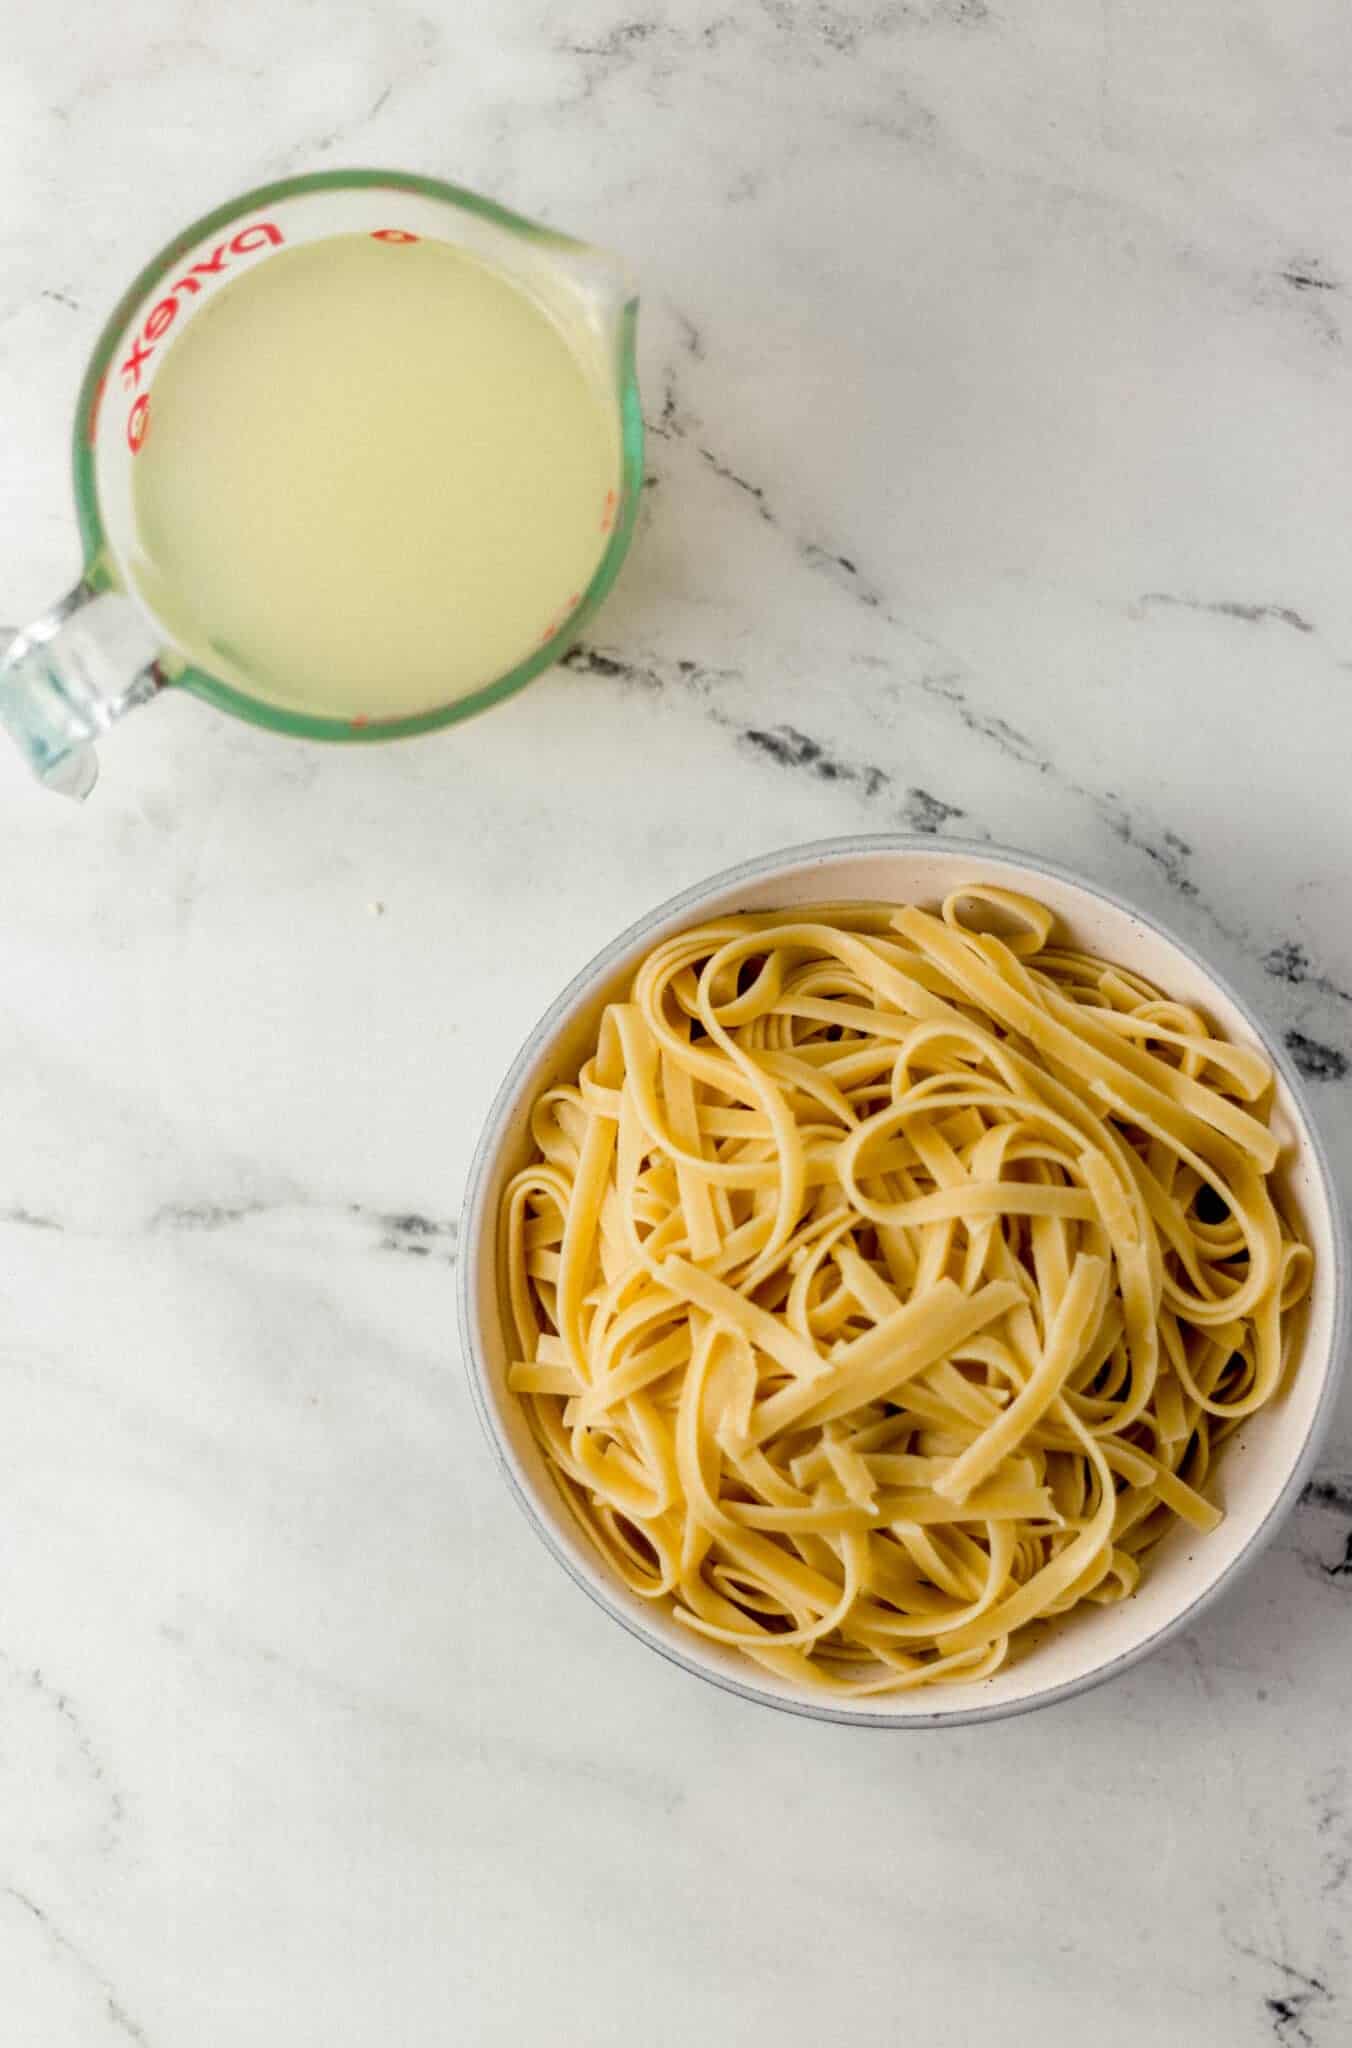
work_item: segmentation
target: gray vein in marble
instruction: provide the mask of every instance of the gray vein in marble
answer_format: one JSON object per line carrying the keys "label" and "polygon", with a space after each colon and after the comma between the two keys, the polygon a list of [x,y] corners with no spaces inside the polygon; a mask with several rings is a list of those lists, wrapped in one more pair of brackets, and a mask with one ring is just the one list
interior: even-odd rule
{"label": "gray vein in marble", "polygon": [[1192,855],[1193,848],[1171,829],[1162,828],[1157,838],[1145,838],[1115,792],[1106,792],[1101,798],[1078,783],[1069,783],[1070,787],[1083,796],[1095,807],[1109,828],[1122,844],[1140,852],[1151,861],[1176,893],[1185,898],[1196,898],[1199,892],[1196,884],[1186,872],[1186,863]]}
{"label": "gray vein in marble", "polygon": [[1342,288],[1337,281],[1319,276],[1317,262],[1281,271],[1280,276],[1284,282],[1299,291],[1338,291]]}
{"label": "gray vein in marble", "polygon": [[1314,1816],[1315,1834],[1320,1850],[1320,1891],[1322,1897],[1334,1897],[1341,1893],[1352,1878],[1352,1815],[1349,1811],[1349,1794],[1352,1790],[1351,1774],[1345,1766],[1338,1764],[1329,1769],[1310,1788],[1308,1804]]}
{"label": "gray vein in marble", "polygon": [[[988,0],[894,0],[868,9],[816,0],[806,8],[799,0],[760,0],[759,19],[748,10],[719,14],[695,27],[654,15],[635,15],[587,38],[556,42],[555,51],[581,65],[581,90],[573,104],[590,102],[599,90],[642,68],[645,89],[657,98],[697,54],[717,51],[730,41],[761,46],[762,55],[778,58],[781,53],[815,67],[857,57],[866,43],[905,31],[947,26],[968,29],[985,25],[991,18]],[[909,140],[934,128],[934,116],[910,100],[893,79],[890,102],[903,110],[900,122],[883,112],[855,106],[841,112],[854,132],[875,127]]]}
{"label": "gray vein in marble", "polygon": [[1306,1486],[1301,1497],[1301,1505],[1340,1517],[1348,1523],[1342,1556],[1329,1563],[1317,1552],[1313,1554],[1313,1561],[1324,1578],[1336,1581],[1344,1579],[1352,1581],[1352,1474],[1337,1474],[1330,1477],[1320,1476]]}
{"label": "gray vein in marble", "polygon": [[[875,765],[852,761],[789,724],[768,729],[745,727],[738,732],[739,740],[745,747],[787,769],[800,771],[820,782],[854,785],[866,800],[888,796],[897,818],[909,831],[934,836],[951,821],[966,816],[961,808],[914,784],[894,796],[892,775]],[[719,717],[718,722],[732,724]]]}
{"label": "gray vein in marble", "polygon": [[1002,755],[1042,775],[1055,774],[1054,763],[1032,740],[1002,717],[982,712],[970,702],[968,694],[956,676],[950,673],[921,674],[918,685],[922,692],[951,706],[960,723],[971,733],[990,742]]}
{"label": "gray vein in marble", "polygon": [[[286,1222],[310,1218],[330,1228],[341,1219],[351,1218],[376,1239],[372,1249],[418,1258],[433,1258],[454,1264],[458,1237],[458,1219],[433,1217],[416,1210],[386,1211],[356,1202],[335,1206],[298,1200],[282,1201],[261,1199],[227,1203],[208,1199],[176,1201],[162,1205],[148,1217],[143,1229],[150,1235],[216,1234],[233,1231],[256,1221]],[[43,1232],[72,1231],[73,1226],[59,1218],[37,1214],[19,1205],[0,1209],[0,1226]]]}
{"label": "gray vein in marble", "polygon": [[[1337,1998],[1323,1975],[1294,1966],[1287,1958],[1288,1943],[1282,1938],[1279,1953],[1239,1940],[1227,1932],[1225,1938],[1234,1951],[1276,1975],[1280,1982],[1262,1994],[1262,2012],[1273,2039],[1288,2048],[1333,2048],[1333,2038],[1322,2031],[1313,2033],[1310,2027],[1319,2027]],[[1267,1875],[1277,1925],[1282,1923],[1270,1870]]]}
{"label": "gray vein in marble", "polygon": [[[671,689],[681,692],[697,702],[712,704],[720,688],[736,680],[740,672],[730,667],[720,667],[686,658],[627,655],[612,647],[606,651],[584,644],[573,647],[560,664],[574,672],[616,682],[622,688],[657,694]],[[711,722],[725,727],[733,722],[710,709]]]}
{"label": "gray vein in marble", "polygon": [[927,836],[937,834],[952,820],[964,819],[966,815],[962,808],[944,801],[922,787],[910,786],[903,799],[902,816],[909,829]]}
{"label": "gray vein in marble", "polygon": [[687,354],[695,361],[704,361],[706,353],[702,333],[691,318],[678,308],[674,310],[676,319],[680,328],[683,345]]}
{"label": "gray vein in marble", "polygon": [[[377,1234],[376,1250],[421,1258],[434,1257],[454,1262],[459,1223],[453,1219],[435,1219],[416,1211],[384,1212],[359,1203],[348,1203],[342,1212]],[[149,1219],[151,1232],[213,1232],[230,1229],[259,1217],[284,1219],[295,1214],[316,1214],[322,1219],[333,1214],[320,1205],[256,1201],[227,1206],[206,1201],[173,1203],[162,1207]]]}
{"label": "gray vein in marble", "polygon": [[[458,1236],[458,1223],[453,1220],[437,1220],[417,1212],[403,1212],[375,1216],[374,1221],[384,1229],[378,1249],[418,1257],[438,1256],[453,1263]],[[351,1214],[361,1217],[368,1214],[358,1205],[352,1205]]]}
{"label": "gray vein in marble", "polygon": [[[905,622],[885,609],[884,593],[862,576],[856,561],[836,547],[809,536],[789,532],[779,518],[764,487],[747,477],[703,442],[693,444],[697,454],[707,469],[751,501],[761,522],[782,533],[806,567],[823,574],[863,608],[878,612],[887,622],[907,631]],[[661,418],[656,429],[661,437],[676,440],[686,439],[691,430],[681,415],[675,375],[668,376]]]}
{"label": "gray vein in marble", "polygon": [[855,561],[847,555],[808,539],[798,544],[798,552],[803,563],[815,572],[824,575],[866,609],[881,610],[883,603],[882,594],[863,577]]}
{"label": "gray vein in marble", "polygon": [[1004,717],[987,713],[976,707],[955,675],[942,673],[921,676],[919,686],[926,694],[950,704],[965,729],[993,745],[1002,755],[1041,776],[1048,776],[1088,804],[1117,839],[1149,860],[1177,894],[1186,898],[1197,898],[1198,888],[1185,871],[1192,848],[1168,827],[1147,834],[1115,791],[1099,791],[1063,773],[1050,755]]}
{"label": "gray vein in marble", "polygon": [[663,24],[654,21],[637,19],[617,24],[597,41],[591,43],[563,42],[557,46],[561,53],[578,57],[612,60],[628,55],[636,44],[647,42],[661,31]]}
{"label": "gray vein in marble", "polygon": [[1283,2044],[1299,2043],[1304,2048],[1319,2048],[1319,2037],[1309,2030],[1305,2020],[1317,2021],[1317,2011],[1333,2002],[1326,1983],[1319,1977],[1308,1975],[1287,1964],[1272,1959],[1273,1965],[1285,1978],[1285,1987],[1274,1995],[1264,1996],[1264,2007],[1271,2020],[1274,2039]]}
{"label": "gray vein in marble", "polygon": [[559,55],[576,60],[581,66],[581,89],[567,105],[585,105],[593,100],[602,87],[611,85],[641,64],[644,68],[646,90],[659,100],[678,69],[698,49],[711,50],[717,47],[725,31],[733,25],[729,17],[719,17],[703,25],[693,34],[661,19],[636,16],[617,23],[591,40],[563,40],[554,46]]}
{"label": "gray vein in marble", "polygon": [[26,1693],[61,1722],[88,1775],[97,1787],[107,1812],[100,1830],[100,1847],[106,1851],[113,1848],[120,1836],[125,1818],[125,1805],[121,1794],[109,1777],[106,1767],[80,1716],[66,1693],[51,1683],[40,1668],[24,1668],[5,1652],[0,1650],[0,1667],[7,1675],[11,1688]]}
{"label": "gray vein in marble", "polygon": [[64,1227],[57,1219],[36,1213],[21,1205],[0,1209],[0,1225],[8,1224],[27,1229],[43,1231],[61,1231]]}
{"label": "gray vein in marble", "polygon": [[562,659],[561,666],[582,673],[605,678],[632,678],[635,672],[631,663],[579,644],[573,647]]}
{"label": "gray vein in marble", "polygon": [[1303,1078],[1313,1081],[1341,1081],[1347,1077],[1350,1065],[1349,1056],[1341,1050],[1309,1035],[1299,1029],[1291,1028],[1284,1033],[1283,1042]]}
{"label": "gray vein in marble", "polygon": [[845,782],[857,785],[865,797],[875,796],[891,780],[884,771],[874,766],[849,762],[829,749],[821,742],[789,725],[782,725],[771,729],[743,728],[738,737],[743,744],[780,765],[804,770],[815,779],[831,782]]}
{"label": "gray vein in marble", "polygon": [[1342,1515],[1352,1522],[1352,1474],[1340,1474],[1329,1477],[1318,1477],[1307,1485],[1301,1496],[1302,1504],[1326,1509]]}
{"label": "gray vein in marble", "polygon": [[645,427],[648,435],[663,439],[682,439],[687,430],[683,420],[677,386],[674,374],[669,373],[664,384],[661,410],[657,417],[645,416]]}
{"label": "gray vein in marble", "polygon": [[1148,592],[1135,601],[1139,613],[1154,608],[1167,607],[1226,617],[1246,624],[1280,623],[1301,634],[1314,634],[1313,623],[1292,607],[1276,603],[1248,603],[1226,599],[1209,600],[1162,592]]}
{"label": "gray vein in marble", "polygon": [[148,1227],[152,1233],[171,1230],[211,1232],[230,1227],[251,1217],[266,1213],[271,1205],[260,1201],[234,1205],[201,1201],[168,1204],[155,1211],[150,1219]]}
{"label": "gray vein in marble", "polygon": [[1307,951],[1298,941],[1286,940],[1270,948],[1262,957],[1260,963],[1267,974],[1294,987],[1309,987],[1341,1003],[1352,1003],[1352,992],[1331,978],[1316,971]]}
{"label": "gray vein in marble", "polygon": [[45,1909],[28,1892],[8,1884],[0,1890],[0,1897],[11,1900],[40,1927],[52,1949],[71,1963],[102,1999],[102,2012],[111,2027],[127,2038],[148,2048],[148,2037],[117,1996],[109,1980]]}
{"label": "gray vein in marble", "polygon": [[[1316,256],[1298,254],[1274,273],[1282,295],[1303,304],[1309,324],[1325,346],[1339,347],[1343,339],[1342,328],[1336,314],[1342,287],[1340,280],[1327,274],[1323,262]],[[1273,295],[1260,289],[1254,296],[1257,303],[1267,303]]]}
{"label": "gray vein in marble", "polygon": [[797,38],[810,32],[836,56],[855,56],[865,41],[906,28],[922,28],[946,24],[966,28],[982,26],[991,19],[989,0],[891,0],[886,4],[868,9],[843,5],[816,4],[804,9],[800,0],[761,0],[762,11],[783,35]]}
{"label": "gray vein in marble", "polygon": [[[721,456],[706,440],[693,440],[695,428],[681,401],[679,371],[669,366],[665,377],[662,407],[657,420],[647,420],[648,431],[660,440],[689,443],[707,470],[729,485],[753,506],[760,521],[782,535],[805,566],[827,578],[863,608],[875,612],[904,631],[914,630],[886,609],[884,593],[863,576],[856,561],[847,553],[815,536],[792,532],[779,517],[766,489]],[[686,356],[699,361],[704,353],[701,333],[687,315],[674,308]]]}
{"label": "gray vein in marble", "polygon": [[699,457],[713,473],[747,495],[753,503],[761,519],[772,526],[777,523],[768,503],[764,489],[753,483],[723,462],[706,446],[699,444],[696,449]]}

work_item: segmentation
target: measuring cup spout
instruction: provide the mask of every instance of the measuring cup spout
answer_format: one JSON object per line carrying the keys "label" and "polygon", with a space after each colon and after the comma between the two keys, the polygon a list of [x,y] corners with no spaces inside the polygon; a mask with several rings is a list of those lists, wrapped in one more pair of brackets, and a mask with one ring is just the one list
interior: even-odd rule
{"label": "measuring cup spout", "polygon": [[127,597],[111,593],[96,594],[81,583],[44,616],[16,635],[0,658],[0,720],[38,778],[50,789],[83,800],[98,779],[94,742],[124,714],[152,697],[163,682],[157,664],[158,640],[153,628]]}

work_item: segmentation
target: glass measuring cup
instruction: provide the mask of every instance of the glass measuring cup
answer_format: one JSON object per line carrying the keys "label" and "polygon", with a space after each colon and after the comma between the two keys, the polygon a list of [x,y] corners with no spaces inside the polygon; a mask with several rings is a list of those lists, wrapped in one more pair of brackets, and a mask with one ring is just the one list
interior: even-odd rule
{"label": "glass measuring cup", "polygon": [[[642,482],[643,432],[634,360],[637,303],[615,259],[459,187],[404,172],[350,170],[293,177],[249,192],[187,227],[143,270],[114,310],[94,350],[77,401],[73,440],[74,493],[84,556],[81,578],[64,598],[14,639],[0,661],[0,721],[47,786],[83,798],[97,779],[94,741],[119,718],[169,686],[187,690],[226,711],[283,733],[336,741],[368,741],[407,736],[459,721],[514,693],[562,655],[613,583],[631,538]],[[490,263],[563,324],[589,358],[585,368],[616,405],[621,472],[604,520],[607,538],[591,579],[545,636],[515,667],[442,704],[395,717],[338,717],[280,705],[200,665],[146,600],[132,572],[140,556],[133,506],[133,464],[149,429],[155,380],[185,330],[226,283],[285,251],[329,237],[353,233],[393,242],[438,238]]]}

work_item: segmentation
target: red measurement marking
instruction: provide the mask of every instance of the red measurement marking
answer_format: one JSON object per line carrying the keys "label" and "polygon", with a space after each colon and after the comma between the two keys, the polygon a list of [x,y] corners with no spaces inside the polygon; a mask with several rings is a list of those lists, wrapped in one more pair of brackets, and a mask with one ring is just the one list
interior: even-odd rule
{"label": "red measurement marking", "polygon": [[557,633],[559,629],[559,621],[555,620],[550,622],[541,634],[539,644],[543,645],[548,643]]}
{"label": "red measurement marking", "polygon": [[128,389],[140,388],[142,370],[160,339],[172,324],[179,310],[177,294],[182,292],[194,297],[202,288],[202,279],[212,280],[224,273],[232,255],[247,255],[261,248],[275,248],[284,241],[282,231],[272,222],[256,222],[239,230],[234,236],[216,246],[210,256],[194,263],[186,274],[171,286],[166,296],[153,306],[142,324],[139,336],[132,339],[128,356],[120,368]]}
{"label": "red measurement marking", "polygon": [[86,438],[91,447],[95,444],[100,409],[107,381],[106,373],[100,379],[91,399],[86,421]]}
{"label": "red measurement marking", "polygon": [[370,722],[369,715],[355,715],[350,721],[351,729],[355,730],[359,730],[368,726]]}
{"label": "red measurement marking", "polygon": [[390,228],[372,231],[371,238],[394,244],[405,244],[416,243],[420,238],[415,234],[398,228]]}
{"label": "red measurement marking", "polygon": [[142,346],[140,340],[133,340],[129,355],[122,365],[122,375],[132,388],[140,385],[142,367],[150,359],[151,349]]}
{"label": "red measurement marking", "polygon": [[150,400],[149,393],[142,393],[136,400],[129,412],[126,429],[128,445],[134,456],[143,445],[148,431]]}
{"label": "red measurement marking", "polygon": [[607,492],[600,524],[601,533],[609,532],[613,524],[617,500],[616,492],[612,490]]}
{"label": "red measurement marking", "polygon": [[[246,256],[262,248],[276,248],[284,242],[283,232],[271,221],[258,221],[245,226],[227,240],[219,243],[209,255],[192,264],[187,273],[176,281],[146,315],[137,334],[132,337],[120,369],[125,389],[138,392],[143,381],[143,369],[180,312],[179,293],[193,297],[203,289],[203,279],[209,283],[226,272],[232,255]],[[128,442],[134,454],[144,440],[146,395],[143,391],[130,408],[126,425]]]}
{"label": "red measurement marking", "polygon": [[567,608],[570,611],[576,607],[580,601],[581,592],[576,591],[569,596],[566,602]]}

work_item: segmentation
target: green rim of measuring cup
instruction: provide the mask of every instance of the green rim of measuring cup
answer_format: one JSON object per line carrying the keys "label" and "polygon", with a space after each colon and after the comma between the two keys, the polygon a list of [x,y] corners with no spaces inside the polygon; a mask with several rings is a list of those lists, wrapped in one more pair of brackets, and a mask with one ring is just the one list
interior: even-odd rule
{"label": "green rim of measuring cup", "polygon": [[[613,370],[621,417],[621,474],[615,522],[605,551],[581,598],[554,635],[494,682],[449,704],[406,716],[357,722],[281,708],[245,693],[191,663],[166,672],[166,681],[256,725],[300,737],[345,742],[373,742],[415,735],[459,722],[511,696],[561,658],[610,589],[627,552],[635,524],[643,480],[644,432],[637,381],[635,353],[638,301],[630,297],[620,313]],[[189,224],[146,265],[121,298],[101,332],[79,391],[72,441],[74,497],[85,560],[84,584],[91,590],[124,589],[124,580],[116,573],[98,499],[90,422],[117,345],[134,310],[159,280],[199,241],[253,209],[301,194],[347,188],[392,187],[448,203],[542,244],[580,252],[588,246],[457,185],[407,172],[357,169],[297,175],[246,192]]]}

